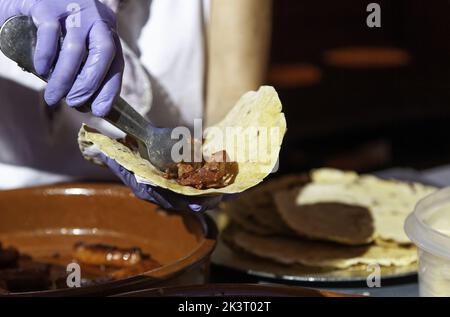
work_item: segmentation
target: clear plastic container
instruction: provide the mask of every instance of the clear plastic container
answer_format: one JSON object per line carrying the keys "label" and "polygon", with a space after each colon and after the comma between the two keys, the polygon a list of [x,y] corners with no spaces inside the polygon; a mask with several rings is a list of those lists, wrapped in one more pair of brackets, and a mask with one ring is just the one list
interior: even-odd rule
{"label": "clear plastic container", "polygon": [[416,206],[414,212],[409,215],[405,223],[405,231],[408,236],[416,245],[418,249],[419,265],[419,290],[420,296],[450,296],[450,188],[445,188],[434,193],[421,200]]}

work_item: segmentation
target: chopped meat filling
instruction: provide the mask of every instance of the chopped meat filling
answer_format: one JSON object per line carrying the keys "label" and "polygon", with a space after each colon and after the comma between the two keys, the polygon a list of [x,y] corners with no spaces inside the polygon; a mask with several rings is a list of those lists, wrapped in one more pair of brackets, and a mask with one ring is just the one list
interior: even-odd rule
{"label": "chopped meat filling", "polygon": [[166,179],[175,179],[180,185],[193,187],[198,189],[221,188],[227,186],[233,182],[237,173],[237,162],[228,162],[226,151],[221,151],[212,155],[210,160],[199,163],[189,163],[183,162],[176,164],[168,169],[165,174]]}

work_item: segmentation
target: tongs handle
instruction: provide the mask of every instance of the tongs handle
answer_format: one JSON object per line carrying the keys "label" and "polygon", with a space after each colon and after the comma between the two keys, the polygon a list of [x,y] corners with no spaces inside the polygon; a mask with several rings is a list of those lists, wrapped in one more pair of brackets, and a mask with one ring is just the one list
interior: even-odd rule
{"label": "tongs handle", "polygon": [[148,131],[152,130],[146,128],[150,126],[150,123],[142,116],[122,98],[119,96],[113,105],[111,111],[103,118],[113,125],[124,132],[142,142],[146,144],[146,140],[148,137]]}

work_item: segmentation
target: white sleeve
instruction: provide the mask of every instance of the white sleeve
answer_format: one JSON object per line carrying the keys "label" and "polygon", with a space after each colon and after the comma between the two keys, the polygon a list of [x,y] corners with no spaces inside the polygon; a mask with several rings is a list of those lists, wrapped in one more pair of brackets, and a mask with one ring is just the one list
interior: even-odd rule
{"label": "white sleeve", "polygon": [[[122,93],[130,103],[145,110],[148,102],[149,116],[157,125],[171,125],[182,124],[190,126],[195,118],[201,118],[203,113],[204,42],[203,38],[205,0],[147,0],[130,0],[118,14],[125,19],[123,23],[132,27],[123,29],[126,55],[135,58],[129,58]],[[56,111],[50,111],[43,103],[42,92],[46,84],[33,76],[24,72],[0,53],[0,96],[1,100],[0,133],[0,189],[19,187],[80,179],[109,179],[114,178],[108,170],[99,168],[84,160],[80,154],[76,140],[79,127],[83,121],[115,136],[118,131],[102,120],[87,114],[82,114],[67,107],[61,107]],[[143,75],[146,79],[148,71],[152,88],[146,85],[148,79],[140,81]]]}
{"label": "white sleeve", "polygon": [[138,43],[142,62],[150,74],[153,94],[153,102],[149,117],[156,123],[160,125],[175,125],[179,124],[192,126],[194,119],[203,118],[204,95],[205,49],[204,33],[205,25],[205,8],[209,1],[199,0],[153,0],[148,21],[143,28],[139,36]]}

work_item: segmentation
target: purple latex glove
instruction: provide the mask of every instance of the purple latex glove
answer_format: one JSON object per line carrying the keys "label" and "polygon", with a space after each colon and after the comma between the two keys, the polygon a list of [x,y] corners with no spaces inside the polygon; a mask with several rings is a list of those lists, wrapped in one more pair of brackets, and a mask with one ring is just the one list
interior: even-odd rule
{"label": "purple latex glove", "polygon": [[134,193],[138,198],[152,202],[159,205],[164,208],[170,210],[184,210],[196,212],[203,212],[207,210],[215,208],[222,200],[225,196],[215,196],[209,197],[205,196],[201,197],[195,196],[184,196],[165,189],[144,184],[138,183],[133,173],[132,173],[119,164],[114,160],[109,158],[102,154],[98,157],[104,162],[117,177],[119,177],[124,184],[132,189]]}
{"label": "purple latex glove", "polygon": [[[45,92],[45,99],[48,105],[52,106],[58,104],[65,96],[68,106],[77,107],[81,106],[93,97],[92,104],[92,113],[97,116],[105,116],[109,111],[114,101],[120,93],[124,63],[120,41],[116,32],[116,20],[114,12],[105,5],[96,0],[0,0],[0,24],[4,23],[8,18],[18,15],[24,15],[32,17],[38,29],[38,37],[34,60],[35,69],[41,75],[48,75],[53,65],[55,65]],[[61,31],[64,37],[62,48],[58,46]]]}

